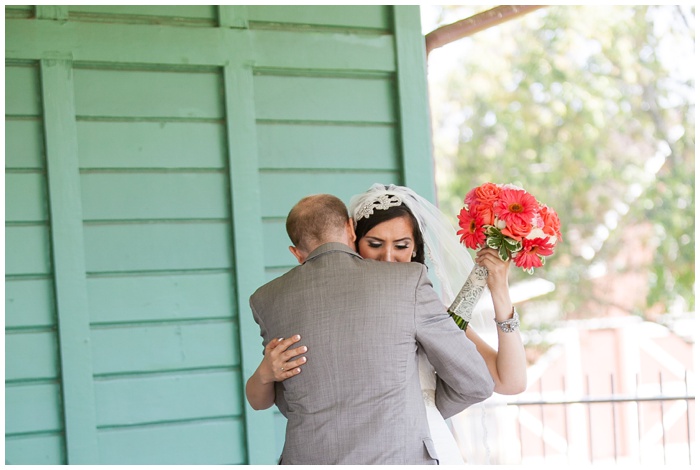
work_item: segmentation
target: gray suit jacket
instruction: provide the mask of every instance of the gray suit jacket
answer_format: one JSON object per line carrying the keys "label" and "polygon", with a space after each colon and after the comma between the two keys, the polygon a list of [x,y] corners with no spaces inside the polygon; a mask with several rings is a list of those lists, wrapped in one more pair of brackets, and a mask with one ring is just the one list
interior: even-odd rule
{"label": "gray suit jacket", "polygon": [[276,384],[276,404],[288,420],[281,464],[437,464],[429,430],[418,375],[417,349],[420,343],[437,372],[436,404],[445,419],[492,395],[494,385],[484,361],[471,343],[448,315],[427,277],[426,267],[417,263],[391,263],[365,260],[342,243],[328,243],[315,250],[304,263],[258,289],[250,298],[254,318],[260,327],[264,345],[274,338],[300,334],[302,339],[297,345],[308,345],[307,360],[300,374]]}

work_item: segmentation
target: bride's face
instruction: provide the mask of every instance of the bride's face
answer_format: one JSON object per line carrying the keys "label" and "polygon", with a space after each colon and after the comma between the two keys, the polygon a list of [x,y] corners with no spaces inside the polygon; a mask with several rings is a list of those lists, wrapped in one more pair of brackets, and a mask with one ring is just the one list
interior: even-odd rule
{"label": "bride's face", "polygon": [[412,232],[412,225],[410,221],[407,217],[399,217],[380,223],[367,232],[365,236],[361,238],[358,244],[359,254],[364,258],[382,261],[397,262],[410,262],[415,248],[415,242]]}

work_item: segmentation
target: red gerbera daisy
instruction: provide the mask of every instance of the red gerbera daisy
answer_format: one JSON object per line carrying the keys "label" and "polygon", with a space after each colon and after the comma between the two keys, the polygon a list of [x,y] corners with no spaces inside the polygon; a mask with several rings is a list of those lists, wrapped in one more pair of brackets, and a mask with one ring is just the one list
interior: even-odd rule
{"label": "red gerbera daisy", "polygon": [[539,207],[537,200],[531,195],[525,191],[520,189],[513,189],[509,188],[502,191],[499,198],[494,205],[494,210],[495,214],[498,218],[506,223],[506,225],[510,225],[512,220],[519,219],[521,225],[531,223],[532,219]]}
{"label": "red gerbera daisy", "polygon": [[516,255],[514,259],[515,265],[524,269],[525,270],[531,270],[534,268],[541,267],[543,263],[542,261],[543,257],[553,254],[554,249],[554,245],[550,243],[548,239],[544,238],[537,238],[533,239],[523,239],[522,242],[523,245],[521,250]]}
{"label": "red gerbera daisy", "polygon": [[486,239],[483,227],[484,223],[481,213],[474,211],[469,211],[463,207],[458,215],[459,225],[461,228],[457,233],[457,235],[461,235],[460,240],[467,248],[476,249],[484,243]]}

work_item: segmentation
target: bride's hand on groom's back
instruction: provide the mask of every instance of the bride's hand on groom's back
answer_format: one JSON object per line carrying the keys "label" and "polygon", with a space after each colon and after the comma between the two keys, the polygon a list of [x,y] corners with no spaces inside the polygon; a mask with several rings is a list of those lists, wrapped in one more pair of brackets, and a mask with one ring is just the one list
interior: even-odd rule
{"label": "bride's hand on groom's back", "polygon": [[298,374],[301,372],[301,368],[306,362],[306,357],[301,355],[307,351],[307,346],[298,346],[290,349],[291,346],[300,341],[300,335],[294,335],[289,338],[279,338],[271,340],[265,347],[262,368],[262,378],[264,382],[280,382]]}

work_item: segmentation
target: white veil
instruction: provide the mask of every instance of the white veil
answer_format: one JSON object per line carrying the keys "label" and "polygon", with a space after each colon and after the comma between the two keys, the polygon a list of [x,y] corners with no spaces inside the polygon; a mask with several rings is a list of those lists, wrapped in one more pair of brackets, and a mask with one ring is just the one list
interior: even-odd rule
{"label": "white veil", "polygon": [[[375,210],[380,210],[404,203],[416,218],[425,243],[426,263],[437,279],[440,289],[441,298],[446,307],[450,305],[462,287],[473,267],[474,263],[468,251],[459,241],[457,230],[446,215],[441,212],[436,206],[407,187],[374,183],[366,192],[352,196],[349,207],[350,215],[356,222],[363,217],[367,217]],[[478,331],[483,331],[485,323],[482,316],[476,310],[469,325]]]}

